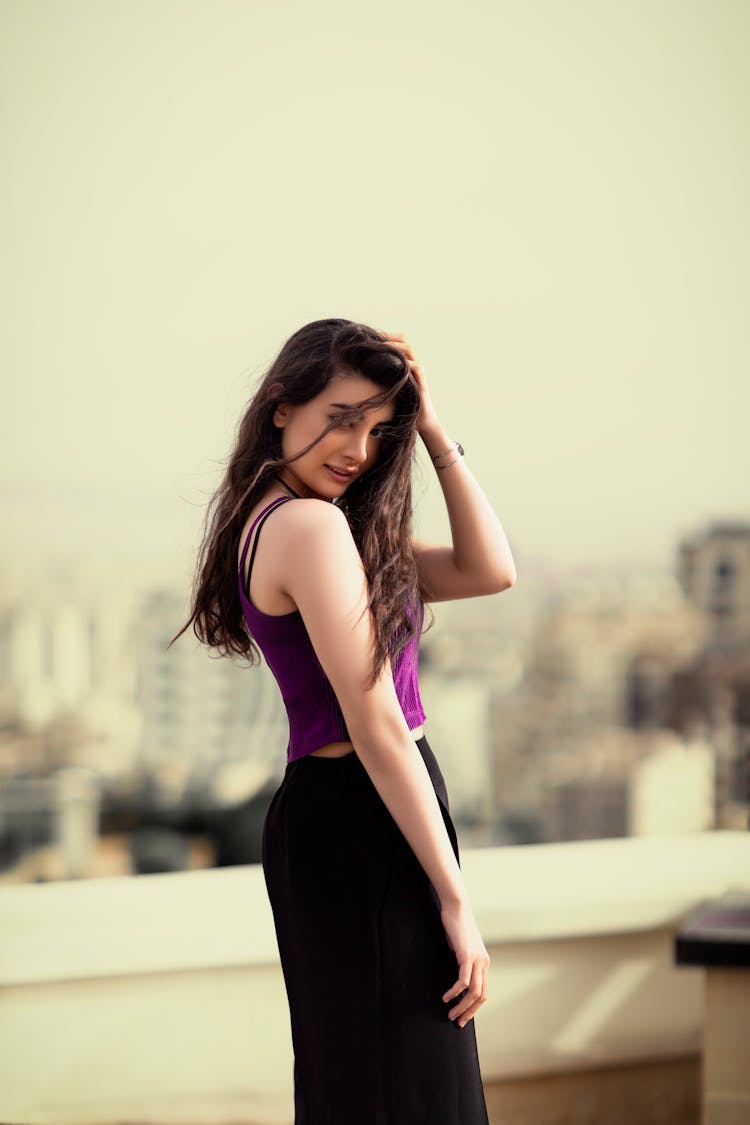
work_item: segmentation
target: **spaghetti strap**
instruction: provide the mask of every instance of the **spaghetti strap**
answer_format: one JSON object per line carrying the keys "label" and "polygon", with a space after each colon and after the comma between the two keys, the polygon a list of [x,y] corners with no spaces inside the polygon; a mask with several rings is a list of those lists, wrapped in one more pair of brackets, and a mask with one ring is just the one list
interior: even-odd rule
{"label": "spaghetti strap", "polygon": [[[282,496],[274,499],[258,514],[252,522],[247,534],[241,554],[238,572],[241,587],[244,593],[248,596],[249,579],[257,546],[258,534],[256,537],[248,568],[247,580],[243,582],[243,568],[252,533],[259,521],[264,522],[274,509],[288,500],[292,500],[292,496]],[[260,530],[259,526],[258,535]]]}

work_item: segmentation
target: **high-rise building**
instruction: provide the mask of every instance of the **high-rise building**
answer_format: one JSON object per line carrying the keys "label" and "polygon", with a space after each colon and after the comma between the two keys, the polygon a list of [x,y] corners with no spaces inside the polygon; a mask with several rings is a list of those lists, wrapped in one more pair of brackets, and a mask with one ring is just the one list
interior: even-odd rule
{"label": "high-rise building", "polygon": [[265,662],[252,668],[238,658],[220,657],[198,642],[189,629],[168,649],[169,641],[182,624],[184,612],[183,600],[167,591],[154,591],[145,598],[134,622],[132,643],[137,671],[136,697],[143,717],[139,762],[149,767],[170,761],[200,767],[252,757],[281,773],[285,764],[288,729],[286,714],[275,682]]}
{"label": "high-rise building", "polygon": [[686,597],[707,615],[711,626],[710,645],[717,650],[735,650],[739,647],[750,645],[750,523],[738,522],[714,522],[705,530],[682,542],[679,549],[679,578]]}

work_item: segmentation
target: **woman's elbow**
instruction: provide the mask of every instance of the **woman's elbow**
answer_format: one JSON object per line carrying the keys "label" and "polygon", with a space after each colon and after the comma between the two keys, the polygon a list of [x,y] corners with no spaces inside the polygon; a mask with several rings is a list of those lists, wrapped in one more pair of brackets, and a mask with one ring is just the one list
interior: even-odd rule
{"label": "woman's elbow", "polygon": [[349,709],[344,713],[351,740],[356,749],[366,757],[372,756],[377,757],[392,750],[409,737],[409,731],[398,701],[382,700],[379,706]]}
{"label": "woman's elbow", "polygon": [[505,570],[493,572],[489,577],[487,594],[495,594],[500,593],[514,585],[517,575],[514,567],[512,570]]}

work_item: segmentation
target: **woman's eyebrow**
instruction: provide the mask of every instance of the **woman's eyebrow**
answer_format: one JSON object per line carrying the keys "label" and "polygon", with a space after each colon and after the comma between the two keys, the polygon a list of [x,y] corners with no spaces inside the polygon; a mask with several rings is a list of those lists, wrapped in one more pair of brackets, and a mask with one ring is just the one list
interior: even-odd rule
{"label": "woman's eyebrow", "polygon": [[[347,413],[358,416],[358,418],[364,418],[367,413],[378,410],[377,406],[368,408],[358,403],[353,404],[343,403],[330,403],[329,407],[339,408]],[[391,413],[389,416],[376,423],[380,426],[386,427],[393,422],[393,417]]]}
{"label": "woman's eyebrow", "polygon": [[361,403],[329,403],[329,406],[339,408],[344,410],[359,411],[364,413],[366,409],[372,410],[378,407],[367,407]]}

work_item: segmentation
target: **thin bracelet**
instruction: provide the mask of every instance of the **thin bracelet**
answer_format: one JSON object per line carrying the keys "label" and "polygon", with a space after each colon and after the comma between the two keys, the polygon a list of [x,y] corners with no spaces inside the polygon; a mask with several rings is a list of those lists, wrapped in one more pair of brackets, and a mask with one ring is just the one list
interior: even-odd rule
{"label": "thin bracelet", "polygon": [[459,456],[464,456],[464,449],[460,442],[455,441],[452,447],[441,453],[432,457],[433,461],[436,462],[445,456],[454,452],[459,454]]}
{"label": "thin bracelet", "polygon": [[441,471],[448,468],[454,464],[458,463],[459,458],[454,458],[453,460],[445,464],[441,465],[435,465],[437,471]]}

